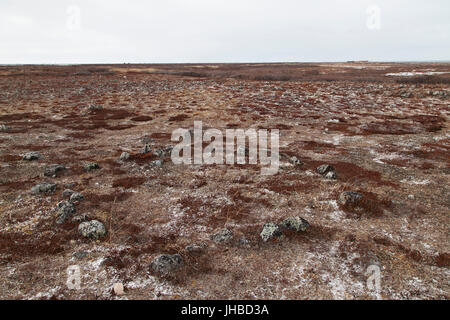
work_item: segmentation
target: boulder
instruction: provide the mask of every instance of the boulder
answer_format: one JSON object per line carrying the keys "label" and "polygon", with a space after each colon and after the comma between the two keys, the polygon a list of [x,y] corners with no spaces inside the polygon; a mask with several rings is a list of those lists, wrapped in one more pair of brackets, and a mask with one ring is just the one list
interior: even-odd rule
{"label": "boulder", "polygon": [[150,266],[153,271],[165,274],[175,271],[180,268],[181,268],[183,264],[183,260],[181,256],[178,254],[172,254],[174,255],[166,254],[161,254],[154,259]]}
{"label": "boulder", "polygon": [[22,160],[29,161],[38,160],[43,157],[41,155],[39,152],[37,152],[33,151],[28,153],[23,156]]}
{"label": "boulder", "polygon": [[52,165],[45,167],[44,172],[44,176],[50,177],[54,177],[53,178],[58,176],[58,174],[66,169],[64,165],[57,164],[53,164],[55,165]]}
{"label": "boulder", "polygon": [[223,242],[227,242],[231,240],[233,236],[233,232],[231,230],[227,229],[221,229],[216,233],[210,236],[212,237],[209,238],[215,242],[219,243]]}
{"label": "boulder", "polygon": [[58,215],[57,216],[57,221],[56,219],[57,224],[61,224],[65,222],[69,217],[75,213],[75,207],[71,202],[67,201],[62,201],[57,204]]}
{"label": "boulder", "polygon": [[100,221],[94,220],[90,220],[92,221],[88,221],[80,223],[78,230],[83,237],[88,238],[94,240],[104,237],[107,233],[105,226]]}
{"label": "boulder", "polygon": [[340,194],[338,198],[338,202],[342,205],[354,205],[359,203],[357,202],[360,202],[363,197],[364,196],[360,193],[358,192],[353,192],[345,191]]}
{"label": "boulder", "polygon": [[263,229],[260,235],[263,241],[266,242],[271,239],[275,237],[278,237],[282,235],[282,233],[280,229],[276,224],[272,223],[266,223],[263,227]]}
{"label": "boulder", "polygon": [[289,217],[282,221],[280,224],[281,227],[286,229],[291,230],[298,232],[302,232],[306,231],[309,226],[310,226],[308,222],[304,219],[300,217]]}
{"label": "boulder", "polygon": [[31,188],[31,192],[35,194],[44,193],[51,193],[55,192],[57,185],[53,183],[44,182],[44,183],[39,184],[34,186]]}

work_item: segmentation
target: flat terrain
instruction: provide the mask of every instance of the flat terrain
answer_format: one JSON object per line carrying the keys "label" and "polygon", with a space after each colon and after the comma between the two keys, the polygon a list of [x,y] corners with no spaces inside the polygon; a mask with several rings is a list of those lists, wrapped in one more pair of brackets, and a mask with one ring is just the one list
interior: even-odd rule
{"label": "flat terrain", "polygon": [[[450,299],[450,277],[450,150],[450,63],[423,64],[347,62],[341,63],[170,65],[5,66],[0,66],[0,130],[0,299],[378,299]],[[263,128],[280,130],[280,152],[301,159],[302,165],[291,164],[284,156],[278,175],[261,176],[259,165],[174,165],[166,154],[142,153],[146,144],[154,151],[177,143],[169,140],[175,128],[192,128],[195,120],[202,120],[205,128]],[[284,232],[282,236],[264,242],[260,236],[263,224],[299,215],[311,224],[305,232]],[[76,211],[62,224],[57,223],[57,206],[67,188],[80,193],[85,197],[75,205]],[[149,266],[159,254],[179,254],[184,262],[180,268],[166,275],[157,274]],[[80,220],[101,220],[109,233],[98,241],[85,239],[78,231]],[[342,206],[337,200],[342,191],[356,191],[364,195],[364,206],[358,210]],[[66,286],[67,267],[78,264],[81,271],[81,288],[73,291]],[[367,287],[367,268],[372,265],[380,266],[380,292]],[[315,171],[322,164],[331,164],[337,172],[337,180],[328,180]],[[55,192],[35,194],[29,190],[44,181],[57,184]],[[233,237],[227,242],[213,242],[210,237],[223,227],[232,231]],[[58,163],[66,167],[55,177],[44,176],[45,167]],[[111,289],[116,282],[124,283],[125,295],[116,296]],[[39,152],[41,158],[31,161],[21,159],[28,152]],[[96,161],[100,169],[85,171],[84,164]],[[162,166],[150,165],[156,159],[164,159]],[[129,159],[118,159],[124,151],[130,154]],[[187,247],[196,244],[200,249],[194,252]]]}

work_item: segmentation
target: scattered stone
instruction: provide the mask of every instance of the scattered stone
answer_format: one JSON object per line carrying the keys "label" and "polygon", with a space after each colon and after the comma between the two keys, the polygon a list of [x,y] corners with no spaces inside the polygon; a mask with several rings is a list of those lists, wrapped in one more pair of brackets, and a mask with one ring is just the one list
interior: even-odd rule
{"label": "scattered stone", "polygon": [[70,198],[71,195],[75,193],[76,192],[70,189],[65,189],[62,194],[62,197],[65,198]]}
{"label": "scattered stone", "polygon": [[90,163],[86,163],[84,166],[85,171],[90,171],[98,169],[100,169],[100,167],[98,163],[94,162],[88,162]]}
{"label": "scattered stone", "polygon": [[282,221],[280,225],[283,228],[296,231],[297,232],[302,232],[306,231],[309,226],[310,226],[308,222],[304,219],[300,217],[289,217]]}
{"label": "scattered stone", "polygon": [[113,290],[115,294],[119,296],[124,294],[124,287],[122,283],[115,283],[113,286]]}
{"label": "scattered stone", "polygon": [[335,171],[334,167],[330,165],[326,164],[324,164],[320,166],[316,169],[318,173],[322,175],[326,175],[327,173],[331,171]]}
{"label": "scattered stone", "polygon": [[76,252],[72,255],[76,258],[81,260],[82,259],[86,257],[88,253],[85,251],[78,251]]}
{"label": "scattered stone", "polygon": [[84,196],[80,193],[77,192],[73,193],[70,197],[70,202],[75,203],[80,201],[84,199]]}
{"label": "scattered stone", "polygon": [[199,255],[203,253],[205,248],[206,248],[206,244],[202,243],[203,244],[194,244],[186,246],[185,249],[188,252],[193,255]]}
{"label": "scattered stone", "polygon": [[127,152],[123,152],[120,156],[119,160],[120,160],[124,161],[129,159],[130,158],[130,154]]}
{"label": "scattered stone", "polygon": [[165,274],[174,271],[178,269],[183,265],[183,261],[182,257],[178,254],[171,255],[169,254],[161,254],[155,258],[151,264],[151,268],[153,271]]}
{"label": "scattered stone", "polygon": [[302,161],[295,156],[291,156],[293,157],[290,157],[289,162],[293,164],[294,166],[298,166],[303,165]]}
{"label": "scattered stone", "polygon": [[263,227],[263,229],[260,235],[264,242],[266,242],[271,239],[282,235],[282,233],[280,229],[276,224],[272,223],[266,223]]}
{"label": "scattered stone", "polygon": [[59,173],[65,170],[66,169],[64,165],[57,164],[53,164],[55,165],[52,165],[45,167],[44,172],[44,176],[51,177],[57,177]]}
{"label": "scattered stone", "polygon": [[89,111],[98,111],[103,109],[103,106],[99,105],[89,105],[88,108]]}
{"label": "scattered stone", "polygon": [[153,167],[162,167],[164,162],[162,159],[158,159],[160,160],[155,160],[150,162],[150,166]]}
{"label": "scattered stone", "polygon": [[408,199],[413,200],[415,199],[415,196],[413,194],[409,194],[411,195],[408,195]]}
{"label": "scattered stone", "polygon": [[223,242],[227,242],[231,240],[233,236],[233,232],[231,230],[227,229],[221,229],[221,230],[214,234],[210,237],[214,242],[219,243]]}
{"label": "scattered stone", "polygon": [[44,193],[51,193],[55,192],[57,185],[53,183],[49,183],[45,182],[40,184],[39,184],[32,187],[31,192],[35,194]]}
{"label": "scattered stone", "polygon": [[40,153],[38,152],[30,152],[26,154],[25,154],[22,159],[22,160],[29,161],[38,160],[42,157]]}
{"label": "scattered stone", "polygon": [[147,144],[145,144],[143,151],[144,155],[145,154],[152,152],[152,151],[151,147]]}
{"label": "scattered stone", "polygon": [[90,220],[92,221],[83,222],[79,224],[78,230],[81,234],[83,236],[90,239],[96,240],[105,236],[107,232],[105,226],[100,221],[94,220]]}
{"label": "scattered stone", "polygon": [[62,201],[57,204],[58,210],[58,214],[56,222],[59,224],[61,224],[65,222],[69,217],[75,213],[75,207],[71,202],[67,201]]}
{"label": "scattered stone", "polygon": [[239,245],[245,247],[249,247],[251,243],[250,240],[249,240],[245,237],[244,236],[240,238],[238,242]]}
{"label": "scattered stone", "polygon": [[4,124],[0,125],[0,130],[1,132],[5,132],[10,130],[10,127]]}
{"label": "scattered stone", "polygon": [[325,174],[325,178],[331,180],[336,180],[337,178],[337,173],[334,171],[330,171]]}
{"label": "scattered stone", "polygon": [[173,146],[169,146],[161,149],[157,149],[153,151],[153,154],[161,158],[163,157],[170,156],[171,153],[173,149]]}
{"label": "scattered stone", "polygon": [[363,197],[364,196],[360,193],[356,192],[350,192],[347,191],[343,192],[339,195],[338,202],[343,205],[353,204],[357,204]]}

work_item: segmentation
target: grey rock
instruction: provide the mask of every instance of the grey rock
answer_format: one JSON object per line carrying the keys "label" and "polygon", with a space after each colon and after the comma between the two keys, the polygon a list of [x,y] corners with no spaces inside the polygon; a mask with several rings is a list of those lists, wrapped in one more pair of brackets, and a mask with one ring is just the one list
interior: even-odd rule
{"label": "grey rock", "polygon": [[120,156],[120,157],[119,159],[123,161],[128,160],[130,158],[130,154],[127,152],[123,152]]}
{"label": "grey rock", "polygon": [[282,235],[282,233],[280,229],[276,224],[272,223],[266,223],[263,227],[263,229],[260,235],[263,241],[266,242],[271,239]]}
{"label": "grey rock", "polygon": [[327,179],[334,180],[338,179],[337,178],[337,173],[334,171],[328,171],[325,175],[324,177]]}
{"label": "grey rock", "polygon": [[89,111],[98,111],[103,109],[103,106],[99,105],[89,105],[88,108]]}
{"label": "grey rock", "polygon": [[29,161],[38,160],[42,157],[40,153],[38,152],[30,152],[26,154],[25,154],[22,159],[23,160]]}
{"label": "grey rock", "polygon": [[70,202],[75,203],[80,201],[84,199],[84,196],[80,193],[77,192],[73,193],[70,197]]}
{"label": "grey rock", "polygon": [[175,271],[183,266],[183,261],[182,257],[178,254],[171,255],[169,254],[161,254],[154,259],[150,266],[153,271],[165,274]]}
{"label": "grey rock", "polygon": [[82,259],[86,257],[89,254],[85,251],[78,251],[74,253],[73,256],[78,259]]}
{"label": "grey rock", "polygon": [[107,233],[105,226],[100,221],[94,220],[90,220],[92,221],[88,221],[80,223],[78,230],[82,236],[93,240],[96,240],[105,236]]}
{"label": "grey rock", "polygon": [[98,169],[100,169],[100,167],[98,163],[94,162],[88,162],[90,163],[86,163],[84,166],[85,171],[90,171]]}
{"label": "grey rock", "polygon": [[344,191],[346,192],[343,192],[339,195],[338,202],[343,205],[353,204],[357,204],[363,197],[362,193],[354,192]]}
{"label": "grey rock", "polygon": [[231,230],[227,229],[221,229],[216,233],[210,236],[212,237],[209,238],[215,242],[219,243],[222,242],[227,242],[231,240],[233,236],[233,232]]}
{"label": "grey rock", "polygon": [[51,177],[57,177],[59,173],[65,170],[66,169],[64,165],[57,164],[53,164],[55,165],[52,165],[45,167],[44,172],[44,176]]}
{"label": "grey rock", "polygon": [[303,162],[295,156],[291,156],[289,160],[291,164],[292,163],[294,166],[298,166],[303,165]]}
{"label": "grey rock", "polygon": [[44,183],[39,184],[32,187],[31,192],[35,194],[44,193],[51,193],[55,192],[57,185],[53,183],[44,182]]}
{"label": "grey rock", "polygon": [[56,220],[57,224],[61,224],[65,222],[69,217],[75,213],[75,207],[71,202],[67,201],[62,201],[57,204],[58,212],[57,218]]}
{"label": "grey rock", "polygon": [[308,222],[304,219],[300,217],[289,217],[282,221],[280,224],[281,227],[287,229],[292,230],[298,232],[302,232],[306,231],[309,226],[310,226]]}
{"label": "grey rock", "polygon": [[320,174],[322,175],[326,175],[327,173],[331,171],[335,171],[334,167],[330,165],[326,164],[324,164],[322,165],[318,167],[317,167],[316,171]]}
{"label": "grey rock", "polygon": [[65,198],[70,198],[71,195],[75,193],[76,192],[70,189],[65,189],[62,194],[62,197]]}
{"label": "grey rock", "polygon": [[155,160],[150,162],[150,166],[153,167],[162,167],[164,162],[162,159],[158,159],[160,160]]}
{"label": "grey rock", "polygon": [[144,155],[145,154],[152,152],[152,148],[147,144],[145,144],[143,151]]}
{"label": "grey rock", "polygon": [[206,244],[202,243],[200,244],[192,244],[185,247],[185,250],[191,254],[192,255],[199,255],[203,253],[204,253],[205,247],[206,249]]}

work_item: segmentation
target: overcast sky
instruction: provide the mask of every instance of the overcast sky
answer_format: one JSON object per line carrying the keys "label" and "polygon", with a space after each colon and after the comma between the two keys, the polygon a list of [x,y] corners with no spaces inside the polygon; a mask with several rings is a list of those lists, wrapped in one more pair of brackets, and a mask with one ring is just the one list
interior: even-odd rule
{"label": "overcast sky", "polygon": [[312,1],[286,0],[131,0],[124,1],[104,0],[39,0],[0,0],[0,64],[45,63],[101,63],[232,62],[313,61],[377,60],[394,61],[450,60],[450,0],[445,0],[352,0],[316,0]]}

